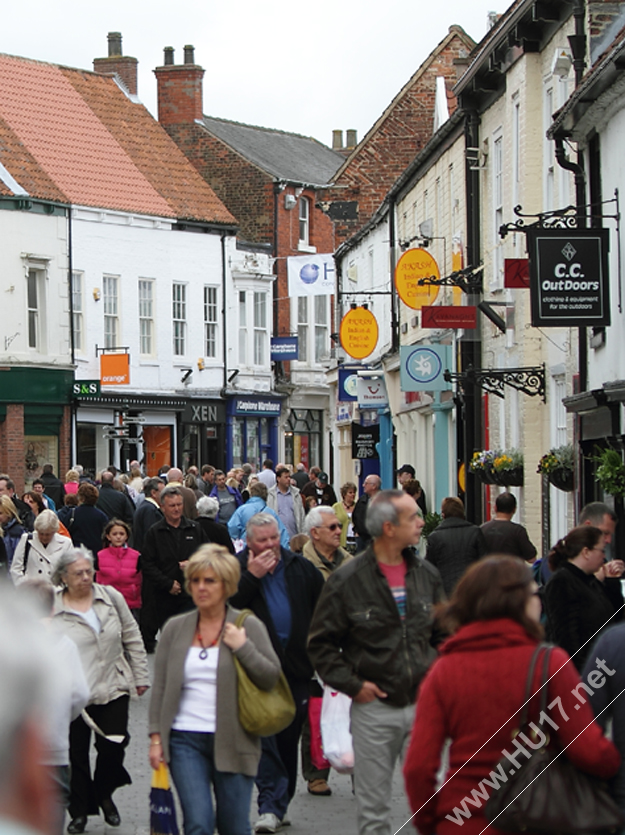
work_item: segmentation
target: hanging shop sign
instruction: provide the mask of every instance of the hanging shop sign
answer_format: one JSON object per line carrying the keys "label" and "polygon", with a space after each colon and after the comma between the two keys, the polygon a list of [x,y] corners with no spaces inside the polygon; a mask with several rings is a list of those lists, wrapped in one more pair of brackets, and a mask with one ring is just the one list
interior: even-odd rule
{"label": "hanging shop sign", "polygon": [[423,306],[421,312],[421,326],[424,328],[453,329],[475,329],[477,322],[477,307],[468,305],[466,306]]}
{"label": "hanging shop sign", "polygon": [[363,307],[358,307],[349,310],[342,319],[340,327],[340,341],[343,348],[353,359],[363,359],[369,356],[374,350],[377,344],[379,331],[377,321],[372,312]]}
{"label": "hanging shop sign", "polygon": [[298,359],[298,336],[290,336],[286,337],[271,337],[271,361],[290,361]]}
{"label": "hanging shop sign", "polygon": [[333,254],[314,254],[306,256],[287,257],[288,289],[290,297],[296,297],[322,295],[335,295],[335,270]]}
{"label": "hanging shop sign", "polygon": [[353,421],[351,434],[352,440],[352,459],[366,460],[369,459],[379,459],[377,448],[380,438],[380,428],[378,424],[367,426],[363,426]]}
{"label": "hanging shop sign", "polygon": [[100,356],[100,380],[101,386],[127,385],[130,383],[129,374],[129,353],[102,353]]}
{"label": "hanging shop sign", "polygon": [[440,279],[440,274],[436,259],[425,249],[418,248],[407,250],[400,258],[395,269],[395,286],[400,299],[409,307],[413,309],[419,309],[424,305],[431,305],[436,299],[440,288],[435,285],[419,285],[419,279],[431,278]]}
{"label": "hanging shop sign", "polygon": [[504,287],[508,289],[529,289],[530,285],[529,274],[529,261],[525,258],[513,258],[515,259],[506,258],[504,261]]}
{"label": "hanging shop sign", "polygon": [[338,374],[338,385],[337,400],[341,402],[353,402],[357,400],[357,385],[358,377],[356,368],[340,368]]}
{"label": "hanging shop sign", "polygon": [[384,408],[388,406],[388,396],[384,380],[381,375],[380,377],[359,377],[357,385],[358,401],[359,409]]}
{"label": "hanging shop sign", "polygon": [[587,326],[606,326],[611,324],[609,297],[608,268],[609,229],[527,229],[527,240],[530,262],[531,323],[533,327]]}
{"label": "hanging shop sign", "polygon": [[438,391],[449,390],[452,385],[444,380],[444,371],[452,368],[452,346],[442,345],[416,346],[400,346],[400,390],[405,392],[428,391]]}

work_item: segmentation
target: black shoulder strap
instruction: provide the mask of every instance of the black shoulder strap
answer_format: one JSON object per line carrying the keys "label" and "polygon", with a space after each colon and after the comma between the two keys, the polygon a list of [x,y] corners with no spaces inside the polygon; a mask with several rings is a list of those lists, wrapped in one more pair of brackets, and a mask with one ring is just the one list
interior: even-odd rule
{"label": "black shoulder strap", "polygon": [[28,532],[25,548],[23,564],[23,572],[26,576],[28,562],[29,554],[32,544],[32,540],[33,534]]}
{"label": "black shoulder strap", "polygon": [[543,659],[539,689],[540,689],[540,707],[542,712],[546,709],[548,688],[547,689],[548,669],[549,659],[553,648],[551,644],[540,643],[536,648],[530,661],[527,677],[522,712],[519,723],[519,727],[523,728],[527,723],[529,708],[529,703],[534,696],[533,687],[534,673],[541,653],[543,653]]}

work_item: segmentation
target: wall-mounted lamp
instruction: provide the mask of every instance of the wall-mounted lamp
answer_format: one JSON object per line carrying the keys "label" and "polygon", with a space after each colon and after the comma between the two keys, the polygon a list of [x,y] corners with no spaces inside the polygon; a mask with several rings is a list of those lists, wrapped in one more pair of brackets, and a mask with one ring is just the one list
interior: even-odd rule
{"label": "wall-mounted lamp", "polygon": [[199,371],[203,371],[205,368],[205,361],[203,357],[199,357],[197,362],[197,366]]}
{"label": "wall-mounted lamp", "polygon": [[96,302],[100,300],[101,298],[101,292],[100,288],[94,288],[93,291],[93,297]]}

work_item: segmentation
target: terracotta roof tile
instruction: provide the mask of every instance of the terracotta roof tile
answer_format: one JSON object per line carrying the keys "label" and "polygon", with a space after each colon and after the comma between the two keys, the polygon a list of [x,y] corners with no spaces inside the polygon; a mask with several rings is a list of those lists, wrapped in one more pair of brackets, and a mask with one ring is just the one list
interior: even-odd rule
{"label": "terracotta roof tile", "polygon": [[162,127],[143,106],[133,103],[117,86],[111,78],[93,73],[62,69],[63,73],[98,118],[109,130],[136,165],[138,169],[160,194],[164,195],[176,217],[185,219],[208,220],[219,223],[235,224],[236,220]]}
{"label": "terracotta roof tile", "polygon": [[[14,180],[32,197],[57,202],[68,203],[68,199],[39,165],[16,135],[2,118],[0,118],[0,162],[10,173]],[[0,193],[4,196],[10,196],[14,193],[3,181],[0,175]]]}
{"label": "terracotta roof tile", "polygon": [[[44,197],[45,186],[72,203],[159,216],[233,224],[235,220],[165,132],[142,105],[133,103],[110,77],[0,54],[0,160],[24,189],[30,192],[28,185],[20,180],[20,174],[30,171],[34,195]],[[21,172],[14,156],[21,154],[24,160]],[[13,149],[13,157],[2,146],[6,136],[6,146]]]}

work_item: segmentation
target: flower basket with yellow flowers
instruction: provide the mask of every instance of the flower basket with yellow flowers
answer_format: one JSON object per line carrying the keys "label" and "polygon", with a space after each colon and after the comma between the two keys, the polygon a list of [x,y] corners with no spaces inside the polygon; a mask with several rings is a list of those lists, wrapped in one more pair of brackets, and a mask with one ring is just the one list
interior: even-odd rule
{"label": "flower basket with yellow flowers", "polygon": [[539,474],[547,475],[549,482],[558,489],[568,492],[574,491],[574,450],[572,445],[564,445],[552,449],[540,459],[537,470]]}
{"label": "flower basket with yellow flowers", "polygon": [[522,453],[515,449],[507,451],[499,452],[496,456],[493,462],[493,473],[496,483],[504,487],[515,486],[522,486],[524,482],[524,465]]}

